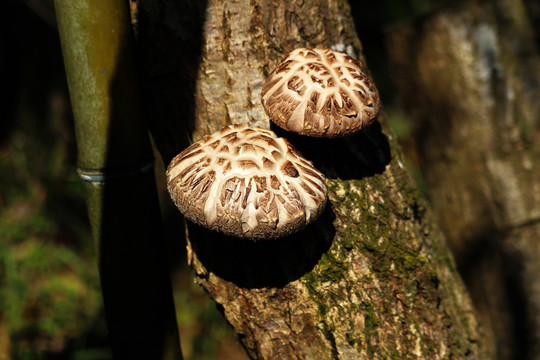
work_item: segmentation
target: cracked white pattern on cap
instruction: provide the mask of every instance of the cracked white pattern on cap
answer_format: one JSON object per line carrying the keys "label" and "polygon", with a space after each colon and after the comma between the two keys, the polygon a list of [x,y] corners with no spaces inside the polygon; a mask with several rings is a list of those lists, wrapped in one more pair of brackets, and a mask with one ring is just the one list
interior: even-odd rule
{"label": "cracked white pattern on cap", "polygon": [[344,53],[328,49],[311,49],[299,48],[290,53],[267,78],[262,90],[262,103],[271,120],[279,126],[287,130],[310,136],[321,137],[335,137],[353,134],[373,122],[378,113],[380,105],[378,93],[374,85],[364,73],[362,64]]}
{"label": "cracked white pattern on cap", "polygon": [[188,219],[203,226],[234,236],[257,239],[267,239],[285,236],[301,229],[318,217],[325,207],[327,190],[324,175],[314,168],[287,140],[277,137],[272,131],[260,128],[250,128],[245,125],[231,125],[194,143],[175,157],[168,166],[167,173],[168,190],[174,203]]}

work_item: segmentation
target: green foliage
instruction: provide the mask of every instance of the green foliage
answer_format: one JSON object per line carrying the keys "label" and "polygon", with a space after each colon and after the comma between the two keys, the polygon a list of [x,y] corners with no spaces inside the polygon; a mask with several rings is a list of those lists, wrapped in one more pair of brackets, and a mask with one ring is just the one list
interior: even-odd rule
{"label": "green foliage", "polygon": [[[46,359],[48,353],[57,353],[69,347],[77,339],[84,339],[100,319],[101,299],[97,270],[80,181],[75,177],[75,147],[66,88],[63,84],[63,72],[56,32],[39,21],[21,7],[12,4],[7,10],[17,24],[24,24],[25,31],[10,31],[14,43],[30,44],[23,49],[9,49],[10,61],[19,65],[9,71],[14,73],[7,83],[12,101],[7,102],[0,115],[2,128],[0,147],[0,359]],[[40,40],[34,41],[38,32]]]}
{"label": "green foliage", "polygon": [[39,352],[61,349],[66,341],[78,335],[80,330],[87,328],[100,309],[101,303],[96,266],[89,255],[83,256],[75,249],[56,242],[60,230],[52,220],[44,214],[29,207],[17,210],[10,207],[0,214],[0,273],[1,285],[0,290],[1,318],[6,321],[11,340],[14,358],[37,358]]}

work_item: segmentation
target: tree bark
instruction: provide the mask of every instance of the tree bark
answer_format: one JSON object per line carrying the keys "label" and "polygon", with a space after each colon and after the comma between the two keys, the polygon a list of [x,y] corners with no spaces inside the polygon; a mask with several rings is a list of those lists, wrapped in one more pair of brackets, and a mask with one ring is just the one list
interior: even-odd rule
{"label": "tree bark", "polygon": [[491,329],[493,342],[497,344],[499,359],[540,358],[540,213],[540,116],[540,62],[533,32],[523,2],[502,0],[491,2],[470,1],[456,8],[435,14],[417,23],[397,28],[389,32],[388,43],[396,80],[404,105],[415,121],[417,142],[422,172],[428,185],[431,204],[456,255],[458,264],[469,286],[484,323]]}
{"label": "tree bark", "polygon": [[435,227],[403,164],[400,151],[384,116],[360,134],[345,139],[327,140],[294,136],[271,126],[260,102],[260,93],[264,79],[287,53],[297,47],[332,47],[361,57],[361,45],[355,33],[348,3],[344,1],[291,1],[238,0],[198,2],[140,1],[137,10],[137,29],[147,111],[154,115],[153,135],[166,163],[187,145],[190,135],[195,139],[231,123],[271,128],[288,139],[328,177],[329,203],[325,212],[317,222],[300,233],[280,240],[255,242],[222,236],[188,223],[188,258],[198,282],[218,304],[252,358],[273,359],[444,358],[489,358],[490,350],[483,342],[475,313],[441,233]]}

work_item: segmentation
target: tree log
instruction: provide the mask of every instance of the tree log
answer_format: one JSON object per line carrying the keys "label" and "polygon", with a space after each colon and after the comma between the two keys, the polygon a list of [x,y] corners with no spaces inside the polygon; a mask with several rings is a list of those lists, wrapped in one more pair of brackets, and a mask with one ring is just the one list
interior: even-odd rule
{"label": "tree log", "polygon": [[471,1],[453,9],[435,14],[417,23],[393,29],[388,35],[388,46],[393,64],[395,79],[405,107],[414,120],[421,168],[427,184],[432,206],[456,256],[458,264],[469,286],[484,323],[490,328],[501,359],[540,358],[540,169],[539,165],[540,143],[540,60],[531,26],[523,2],[502,0],[491,2]]}
{"label": "tree log", "polygon": [[318,221],[299,233],[279,240],[254,242],[228,237],[188,224],[188,258],[198,282],[216,302],[252,357],[261,359],[458,358],[489,358],[490,350],[483,342],[476,316],[441,232],[435,226],[403,165],[401,152],[383,114],[376,123],[355,136],[336,140],[310,139],[281,131],[270,124],[260,102],[260,93],[264,79],[287,53],[297,47],[331,47],[361,57],[361,45],[355,33],[348,3],[344,1],[293,1],[235,0],[199,2],[148,1],[140,0],[136,24],[147,111],[153,115],[153,135],[166,163],[187,145],[190,135],[194,139],[232,123],[270,128],[288,139],[328,177],[329,205]]}

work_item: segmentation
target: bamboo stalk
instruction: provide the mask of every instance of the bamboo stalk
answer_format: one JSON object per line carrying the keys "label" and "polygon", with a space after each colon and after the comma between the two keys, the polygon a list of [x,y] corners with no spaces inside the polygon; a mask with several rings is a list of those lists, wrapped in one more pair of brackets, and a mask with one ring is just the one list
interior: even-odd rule
{"label": "bamboo stalk", "polygon": [[114,358],[122,359],[182,359],[181,354],[168,268],[165,253],[153,170],[153,157],[146,126],[142,115],[136,77],[128,4],[125,0],[54,0],[74,115],[78,149],[78,165],[86,187],[88,209],[96,248],[106,315]]}

